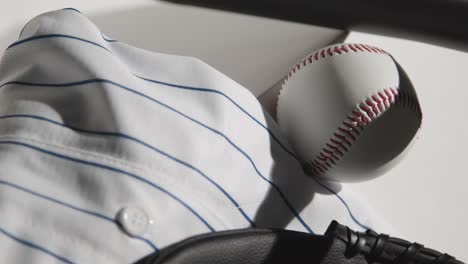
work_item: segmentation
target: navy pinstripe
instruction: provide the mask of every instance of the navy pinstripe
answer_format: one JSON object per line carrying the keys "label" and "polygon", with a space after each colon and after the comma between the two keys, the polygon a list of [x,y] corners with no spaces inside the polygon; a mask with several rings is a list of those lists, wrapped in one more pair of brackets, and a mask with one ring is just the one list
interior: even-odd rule
{"label": "navy pinstripe", "polygon": [[[304,221],[295,210],[278,186],[269,180],[260,173],[252,159],[228,137],[220,131],[216,130],[193,118],[162,102],[147,95],[115,82],[103,79],[91,79],[77,82],[58,84],[45,84],[17,81],[7,82],[1,85],[0,88],[4,87],[4,86],[13,84],[29,86],[56,87],[69,87],[88,84],[91,83],[107,83],[133,93],[150,100],[168,109],[173,112],[178,114],[207,129],[220,136],[223,138],[240,153],[249,160],[260,177],[271,185],[279,194],[287,206],[306,229],[308,232],[313,233],[312,229]],[[238,209],[247,221],[253,226],[256,226],[250,218],[243,210],[234,198],[223,188],[199,169],[156,148],[136,138],[130,137],[134,141],[138,142],[172,159],[185,166],[190,168],[198,173],[220,190]],[[124,134],[119,133],[120,136],[129,138],[129,136]]]}
{"label": "navy pinstripe", "polygon": [[[253,116],[241,106],[230,97],[224,93],[215,89],[194,87],[181,85],[159,81],[143,77],[132,73],[136,77],[146,81],[151,82],[165,86],[181,89],[194,91],[201,92],[205,92],[217,94],[222,96],[228,100],[252,120],[267,131],[271,137],[283,150],[291,155],[296,161],[300,162],[297,156],[285,146],[281,142],[268,127],[261,122]],[[366,230],[370,228],[364,225],[355,217],[346,201],[336,192],[321,182],[314,176],[310,177],[318,184],[334,195],[340,200],[347,210],[350,216],[356,224]],[[254,163],[250,157],[246,157],[253,163]],[[253,165],[257,171],[256,166],[257,165],[253,164]],[[241,150],[246,156],[247,154]]]}
{"label": "navy pinstripe", "polygon": [[[229,96],[222,92],[214,89],[206,88],[201,88],[174,84],[151,79],[140,76],[136,74],[132,73],[135,76],[143,80],[163,85],[181,89],[198,91],[203,92],[207,92],[219,94],[236,106],[240,110],[251,119],[260,126],[264,128],[275,141],[287,152],[292,156],[296,158],[296,155],[285,146],[281,142],[268,127],[253,116]],[[101,35],[104,40],[108,42],[119,42],[113,39],[108,39],[101,31]],[[62,10],[69,10],[74,11],[79,13],[79,14],[84,16],[80,11],[74,8],[65,8]],[[103,47],[102,45],[99,46]]]}
{"label": "navy pinstripe", "polygon": [[7,50],[15,46],[19,45],[23,43],[28,42],[35,40],[53,38],[65,38],[77,40],[88,43],[89,44],[94,45],[106,50],[111,53],[112,53],[110,50],[103,46],[95,42],[78,37],[62,34],[48,34],[44,35],[38,35],[23,39],[15,42],[8,46],[6,50]]}
{"label": "navy pinstripe", "polygon": [[204,174],[197,168],[155,147],[139,139],[129,135],[122,133],[113,132],[99,131],[84,129],[74,126],[67,124],[62,123],[48,118],[35,115],[17,114],[19,115],[8,115],[0,116],[0,120],[8,119],[13,118],[26,118],[33,119],[50,123],[59,126],[71,129],[72,130],[84,133],[99,135],[109,136],[126,139],[139,144],[156,152],[163,155],[204,175],[207,180],[208,180],[217,187],[226,195],[242,214],[249,222],[253,226],[255,225],[252,221],[246,214],[234,198],[230,195],[217,183]]}
{"label": "navy pinstripe", "polygon": [[[80,208],[71,204],[61,201],[58,199],[42,194],[32,190],[10,182],[2,180],[0,180],[0,185],[6,186],[18,190],[25,192],[34,196],[65,207],[94,217],[117,225],[118,223],[111,217],[106,216],[100,213]],[[142,241],[151,247],[155,251],[159,250],[155,244],[149,240],[139,236],[135,237],[135,238]]]}
{"label": "navy pinstripe", "polygon": [[111,39],[107,38],[101,31],[101,35],[104,40],[108,42],[118,42],[118,41],[114,39]]}
{"label": "navy pinstripe", "polygon": [[[260,126],[267,130],[271,137],[287,152],[294,158],[297,160],[297,156],[293,153],[281,143],[271,131],[268,127],[254,117],[247,111],[231,98],[227,95],[222,92],[213,89],[193,87],[173,84],[150,79],[133,74],[137,77],[143,80],[159,84],[176,88],[205,92],[209,92],[221,95],[232,103],[240,110]],[[317,183],[328,191],[335,195],[343,204],[351,217],[355,223],[365,229],[368,227],[362,224],[361,224],[359,220],[354,216],[349,206],[343,198],[337,193],[324,184],[314,177],[310,177]],[[50,35],[42,35],[44,36],[57,37],[61,37],[73,39],[78,40],[83,40],[83,39],[67,35],[59,34],[52,34]],[[37,36],[22,40],[14,43],[6,49],[15,46],[24,42],[35,40],[42,36]],[[306,225],[302,220],[297,212],[295,212],[294,208],[290,207],[297,218],[303,225],[305,224],[305,228],[311,231],[309,227],[306,227]],[[84,42],[91,43],[106,50],[111,53],[113,53],[110,50],[99,44],[88,40],[84,40]],[[280,193],[280,197],[284,198],[284,194]],[[273,188],[279,190],[279,188],[272,185]],[[245,155],[245,152],[241,151],[241,154]],[[253,163],[253,161],[248,157],[249,161]],[[226,140],[231,141],[226,136]],[[285,201],[288,206],[289,202]],[[271,185],[275,183],[270,182]],[[239,150],[235,145],[234,147]],[[208,128],[210,127],[204,126]],[[256,168],[253,169],[257,170]]]}
{"label": "navy pinstripe", "polygon": [[212,232],[216,231],[209,223],[192,208],[187,204],[175,195],[156,184],[143,177],[127,171],[110,166],[95,162],[88,161],[76,158],[49,150],[38,147],[31,144],[25,143],[19,141],[9,140],[2,141],[1,140],[0,144],[7,145],[13,145],[23,147],[51,156],[64,160],[70,161],[76,163],[94,167],[117,173],[128,177],[133,178],[150,186],[158,190],[167,195],[187,209],[195,216]]}
{"label": "navy pinstripe", "polygon": [[78,13],[82,14],[78,9],[70,7],[66,7],[68,8],[64,8],[61,10],[67,10],[74,11]]}
{"label": "navy pinstripe", "polygon": [[229,101],[253,121],[266,130],[274,141],[275,141],[288,153],[295,158],[297,158],[297,156],[283,144],[281,142],[268,127],[253,116],[241,106],[230,97],[224,93],[220,91],[214,89],[208,88],[202,88],[180,85],[174,84],[160,81],[142,77],[136,74],[132,74],[136,77],[146,81],[166,86],[181,89],[202,92],[214,93],[219,95],[223,97]]}
{"label": "navy pinstripe", "polygon": [[[271,137],[283,150],[291,155],[296,161],[300,162],[297,156],[285,146],[281,142],[268,127],[261,122],[253,116],[241,106],[230,97],[224,93],[220,91],[214,89],[208,88],[203,88],[187,86],[164,82],[143,77],[133,74],[135,76],[143,80],[170,87],[175,88],[194,91],[201,92],[205,92],[217,94],[222,96],[228,100],[240,110],[244,113],[252,120],[267,131]],[[318,184],[337,197],[345,207],[353,221],[365,230],[370,228],[364,225],[355,217],[346,201],[336,192],[327,186],[314,176],[310,177]],[[253,162],[249,157],[249,161],[250,159],[253,164]]]}
{"label": "navy pinstripe", "polygon": [[1,233],[11,239],[23,245],[36,250],[41,251],[41,252],[50,256],[64,263],[70,264],[74,264],[74,262],[47,249],[43,247],[24,239],[20,238],[9,232],[5,229],[0,227],[0,233]]}
{"label": "navy pinstripe", "polygon": [[[93,79],[84,81],[62,84],[44,84],[25,82],[17,81],[13,81],[2,84],[0,88],[4,87],[4,86],[13,84],[29,86],[56,87],[69,87],[93,83],[107,83],[136,94],[152,101],[184,117],[222,137],[240,153],[246,157],[254,167],[256,171],[262,179],[270,184],[278,193],[288,207],[308,232],[313,233],[312,229],[310,228],[295,210],[292,205],[287,199],[284,194],[277,185],[270,181],[260,173],[252,159],[240,148],[235,144],[223,133],[210,127],[162,102],[130,88],[112,81],[101,79]],[[190,168],[198,173],[206,179],[221,191],[238,209],[247,221],[253,226],[256,226],[250,218],[243,210],[233,197],[217,183],[196,167],[185,162],[140,140],[121,133],[110,133],[113,134],[117,134],[123,137],[125,137],[144,145],[185,166]],[[110,132],[104,132],[108,134]]]}
{"label": "navy pinstripe", "polygon": [[[187,167],[196,172],[207,180],[226,196],[231,202],[239,211],[244,218],[248,221],[251,226],[255,226],[254,222],[251,219],[244,211],[240,206],[238,202],[221,186],[215,181],[208,176],[199,169],[192,165],[186,162],[181,160],[170,154],[144,142],[138,139],[125,134],[112,132],[96,132],[98,133],[117,136],[123,137],[133,141],[141,144],[157,152],[186,167]],[[0,84],[0,88],[5,87],[4,86],[13,84],[29,86],[56,87],[70,87],[89,84],[92,83],[108,83],[120,88],[131,92],[141,96],[165,107],[188,118],[194,122],[198,122],[173,108],[159,101],[137,91],[129,88],[123,85],[116,83],[112,81],[101,79],[92,79],[88,80],[63,84],[42,84],[26,82],[14,81],[8,82],[1,85]]]}

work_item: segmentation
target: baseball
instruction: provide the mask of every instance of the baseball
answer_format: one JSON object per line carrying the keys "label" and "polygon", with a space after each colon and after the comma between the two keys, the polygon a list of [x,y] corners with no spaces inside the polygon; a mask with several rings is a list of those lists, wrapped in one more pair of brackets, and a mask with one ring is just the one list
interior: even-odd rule
{"label": "baseball", "polygon": [[422,114],[416,93],[408,78],[402,69],[385,50],[367,45],[346,43],[329,46],[312,53],[296,64],[283,81],[277,105],[277,120],[281,129],[287,137],[308,174],[320,176],[333,180],[349,182],[369,179],[383,174],[394,166],[405,154],[421,124]]}

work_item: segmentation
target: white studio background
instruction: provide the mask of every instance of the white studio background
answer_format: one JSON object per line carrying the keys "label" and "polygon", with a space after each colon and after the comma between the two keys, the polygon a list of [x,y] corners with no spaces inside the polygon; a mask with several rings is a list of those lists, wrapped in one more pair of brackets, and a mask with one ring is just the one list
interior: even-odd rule
{"label": "white studio background", "polygon": [[345,41],[352,43],[364,43],[380,47],[392,54],[405,70],[415,86],[420,101],[423,114],[423,124],[415,143],[406,158],[396,167],[385,175],[377,179],[363,183],[354,184],[353,188],[361,193],[405,238],[453,255],[463,261],[468,262],[468,174],[467,170],[468,130],[467,114],[468,86],[468,53],[417,42],[362,33],[351,33]]}

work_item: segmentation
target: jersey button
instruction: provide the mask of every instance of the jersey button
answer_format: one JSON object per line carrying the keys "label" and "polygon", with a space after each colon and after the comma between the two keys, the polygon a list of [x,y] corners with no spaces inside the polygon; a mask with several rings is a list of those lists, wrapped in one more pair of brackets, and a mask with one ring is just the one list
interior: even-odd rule
{"label": "jersey button", "polygon": [[153,223],[146,212],[139,208],[133,207],[123,207],[117,214],[116,219],[118,223],[127,234],[133,237],[138,236],[145,234],[149,227]]}

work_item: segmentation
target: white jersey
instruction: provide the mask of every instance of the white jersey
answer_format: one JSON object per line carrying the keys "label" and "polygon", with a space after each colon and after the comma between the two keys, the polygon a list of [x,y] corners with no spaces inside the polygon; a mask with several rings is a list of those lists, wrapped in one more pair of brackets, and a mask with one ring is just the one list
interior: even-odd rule
{"label": "white jersey", "polygon": [[276,125],[249,91],[210,66],[195,58],[155,53],[135,48],[104,36],[96,26],[76,9],[64,9],[39,15],[27,23],[16,42],[10,45],[4,53],[0,66],[0,252],[2,263],[130,263],[175,242],[197,234],[249,227],[275,227],[321,234],[333,218],[358,230],[368,227],[379,229],[384,226],[346,186],[332,186],[304,174],[296,156]]}

